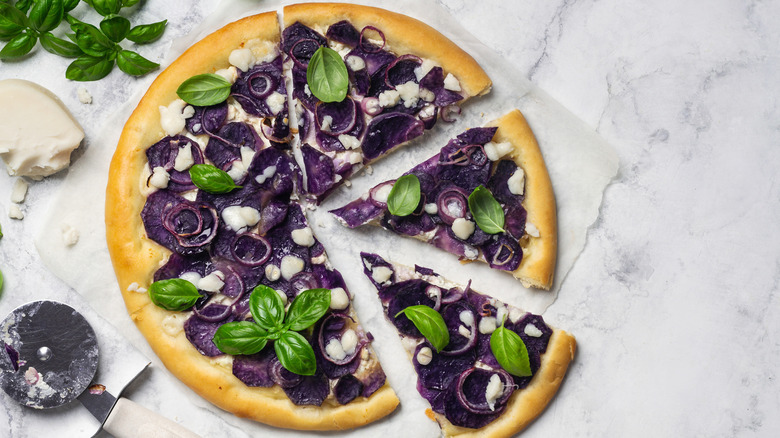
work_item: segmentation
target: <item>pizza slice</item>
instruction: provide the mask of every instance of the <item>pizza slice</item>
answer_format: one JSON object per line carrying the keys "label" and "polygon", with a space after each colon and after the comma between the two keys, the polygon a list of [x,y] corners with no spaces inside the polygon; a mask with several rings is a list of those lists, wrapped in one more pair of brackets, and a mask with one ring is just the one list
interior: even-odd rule
{"label": "pizza slice", "polygon": [[[413,176],[382,182],[361,197],[340,208],[331,211],[344,225],[353,228],[366,224],[377,225],[399,234],[419,239],[458,256],[463,261],[480,260],[495,269],[510,272],[526,286],[549,289],[552,284],[557,252],[557,231],[555,199],[542,154],[530,128],[519,111],[515,110],[484,127],[469,129],[450,141],[439,153],[405,173]],[[390,209],[401,200],[413,203],[404,212]]]}
{"label": "pizza slice", "polygon": [[[450,282],[429,269],[417,266],[413,268],[389,262],[375,254],[361,253],[365,273],[377,289],[387,318],[396,328],[417,372],[417,390],[432,405],[428,415],[438,422],[446,437],[509,437],[522,430],[543,411],[558,389],[575,352],[576,341],[568,332],[548,326],[541,316],[529,313],[472,290],[470,284],[464,287]],[[439,320],[439,326],[429,321]]]}
{"label": "pizza slice", "polygon": [[[306,173],[306,191],[319,202],[329,193],[361,168],[431,129],[439,116],[447,121],[467,98],[487,93],[491,86],[490,79],[472,57],[434,29],[407,16],[376,8],[347,4],[312,4],[285,6],[283,13],[284,26],[282,48],[290,64],[295,112],[302,145],[301,153]],[[331,48],[336,63],[342,63],[348,76],[348,89],[344,97],[326,101],[319,99],[317,74],[309,70],[310,61],[320,47]],[[329,76],[329,70],[323,68],[323,76]]]}

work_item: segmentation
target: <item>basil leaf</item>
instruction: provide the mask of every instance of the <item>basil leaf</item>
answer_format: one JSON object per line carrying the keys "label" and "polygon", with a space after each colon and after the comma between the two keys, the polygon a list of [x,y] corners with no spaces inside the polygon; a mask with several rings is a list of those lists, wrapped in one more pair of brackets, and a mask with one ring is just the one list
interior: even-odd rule
{"label": "basil leaf", "polygon": [[485,233],[492,234],[496,234],[504,231],[505,218],[503,209],[499,203],[495,199],[490,191],[480,184],[469,196],[468,201],[469,209],[476,223]]}
{"label": "basil leaf", "polygon": [[303,375],[313,375],[316,371],[316,361],[313,349],[306,339],[298,333],[293,331],[289,331],[281,334],[278,340],[274,341],[274,349],[279,360],[284,368],[296,374]]}
{"label": "basil leaf", "polygon": [[0,290],[1,292],[4,284],[4,274],[3,276],[2,271],[0,271]]}
{"label": "basil leaf", "polygon": [[157,281],[151,284],[148,290],[149,297],[155,305],[164,309],[172,311],[182,311],[188,309],[194,305],[201,296],[196,287],[188,281],[177,278]]}
{"label": "basil leaf", "polygon": [[307,69],[307,81],[310,90],[315,97],[324,102],[339,102],[343,101],[347,94],[349,85],[349,78],[345,63],[337,52],[325,46],[322,46],[315,51],[309,62]]}
{"label": "basil leaf", "polygon": [[92,0],[92,6],[100,15],[105,16],[116,14],[121,10],[122,4],[120,0]]}
{"label": "basil leaf", "polygon": [[15,8],[22,12],[26,14],[32,4],[33,0],[20,0],[16,2]]}
{"label": "basil leaf", "polygon": [[77,23],[70,26],[76,32],[76,42],[80,49],[87,55],[95,57],[101,57],[112,51],[116,44],[110,40],[97,28],[91,24],[83,23]]}
{"label": "basil leaf", "polygon": [[80,0],[63,0],[63,6],[64,10],[66,13],[72,10],[79,4]]}
{"label": "basil leaf", "polygon": [[191,105],[202,106],[211,106],[225,101],[229,96],[231,87],[231,83],[221,76],[211,73],[194,76],[184,81],[177,89],[177,95],[183,100]]}
{"label": "basil leaf", "polygon": [[400,177],[393,185],[388,197],[387,204],[389,212],[393,215],[398,216],[407,216],[415,211],[420,201],[421,195],[420,186],[420,182],[417,176],[413,174],[409,174]]}
{"label": "basil leaf", "polygon": [[239,322],[231,322],[220,325],[213,337],[213,341],[216,347],[224,353],[234,355],[247,355],[257,353],[263,349],[267,343],[266,333],[265,330],[256,324],[246,321]]}
{"label": "basil leaf", "polygon": [[288,311],[285,326],[291,330],[298,331],[303,330],[311,326],[315,323],[326,313],[330,306],[331,294],[330,289],[312,289],[301,292],[292,302]]}
{"label": "basil leaf", "polygon": [[26,55],[31,51],[37,42],[37,38],[33,35],[27,32],[24,32],[12,38],[0,52],[0,59],[4,60],[16,58]]}
{"label": "basil leaf", "polygon": [[122,0],[122,6],[125,7],[129,7],[133,6],[139,2],[141,0]]}
{"label": "basil leaf", "polygon": [[132,28],[126,36],[127,39],[139,44],[143,44],[151,42],[159,38],[163,34],[168,20],[164,20],[159,22],[143,25],[139,25]]}
{"label": "basil leaf", "polygon": [[100,29],[109,39],[115,42],[119,42],[123,40],[131,28],[131,23],[127,18],[117,15],[110,15],[102,20],[100,23]]}
{"label": "basil leaf", "polygon": [[29,20],[32,28],[40,32],[47,32],[57,27],[63,19],[64,11],[62,0],[38,0],[34,2],[30,11]]}
{"label": "basil leaf", "polygon": [[491,351],[501,366],[508,372],[513,375],[521,377],[532,376],[527,348],[520,336],[512,330],[506,329],[503,324],[491,334],[490,341]]}
{"label": "basil leaf", "polygon": [[190,167],[189,172],[191,178],[194,184],[199,188],[213,194],[222,194],[227,193],[236,188],[241,188],[241,186],[236,185],[232,178],[224,171],[212,165],[206,164],[196,164]]}
{"label": "basil leaf", "polygon": [[6,40],[18,35],[26,28],[27,18],[22,12],[10,5],[4,3],[0,3],[0,39]]}
{"label": "basil leaf", "polygon": [[1,238],[3,237],[2,228],[0,225],[0,238]]}
{"label": "basil leaf", "polygon": [[79,57],[70,64],[66,71],[66,78],[75,81],[93,81],[101,79],[109,74],[113,68],[115,62],[107,57],[96,57],[84,55]]}
{"label": "basil leaf", "polygon": [[41,34],[40,41],[43,48],[51,53],[68,58],[75,58],[82,55],[83,53],[77,45],[65,40],[56,37],[48,31],[47,33]]}
{"label": "basil leaf", "polygon": [[407,317],[438,352],[448,345],[450,340],[449,333],[445,322],[442,316],[436,310],[424,305],[416,305],[407,307],[395,315],[396,319],[402,312]]}
{"label": "basil leaf", "polygon": [[264,285],[258,285],[252,292],[249,299],[249,308],[256,324],[269,331],[277,329],[281,327],[285,317],[285,305],[280,296],[274,289]]}
{"label": "basil leaf", "polygon": [[136,76],[144,75],[158,68],[159,64],[150,61],[138,54],[134,52],[126,50],[122,50],[117,55],[117,66],[124,72],[131,75]]}

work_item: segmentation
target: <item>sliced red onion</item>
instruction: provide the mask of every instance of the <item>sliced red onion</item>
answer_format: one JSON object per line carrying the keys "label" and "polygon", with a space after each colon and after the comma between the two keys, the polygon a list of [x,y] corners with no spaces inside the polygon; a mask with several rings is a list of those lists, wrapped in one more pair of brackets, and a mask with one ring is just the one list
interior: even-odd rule
{"label": "sliced red onion", "polygon": [[[248,90],[250,94],[258,99],[263,99],[273,92],[277,85],[273,77],[267,73],[262,71],[258,71],[248,76],[246,80]],[[263,88],[256,88],[254,83],[258,80],[265,80]]]}
{"label": "sliced red onion", "polygon": [[284,368],[278,358],[275,355],[270,361],[268,365],[268,370],[271,380],[282,388],[289,388],[297,385],[302,380],[303,376],[294,373]]}
{"label": "sliced red onion", "polygon": [[242,297],[247,289],[242,278],[232,266],[220,267],[220,271],[224,273],[225,277],[224,280],[224,285],[221,292],[223,294],[230,297],[236,298],[236,301]]}
{"label": "sliced red onion", "polygon": [[301,68],[306,69],[308,64],[308,59],[305,65],[302,61],[298,60],[294,53],[297,46],[302,43],[306,43],[311,42],[318,46],[321,44],[317,40],[309,38],[304,38],[297,41],[290,49],[289,54],[295,65]]}
{"label": "sliced red onion", "polygon": [[438,193],[437,201],[438,215],[446,224],[451,225],[456,219],[465,217],[468,211],[468,194],[461,188],[456,186],[452,186]]}
{"label": "sliced red onion", "polygon": [[[162,224],[165,229],[176,236],[184,237],[188,237],[200,234],[203,229],[203,217],[197,206],[186,202],[182,202],[171,208],[163,215]],[[187,218],[183,218],[181,215],[187,212],[191,212],[195,217],[197,222],[197,227],[193,230],[189,232],[180,229],[183,225]]]}
{"label": "sliced red onion", "polygon": [[391,189],[396,180],[391,180],[379,184],[371,189],[370,188],[369,195],[369,202],[377,207],[382,208],[387,208],[387,198],[382,194],[380,194],[380,190],[386,191],[389,195],[389,189],[383,188],[389,186]]}
{"label": "sliced red onion", "polygon": [[[471,307],[463,302],[448,305],[441,311],[442,315],[445,321],[449,323],[448,330],[450,333],[450,344],[439,353],[447,356],[455,356],[460,355],[474,348],[477,342],[477,330],[476,323],[477,319]],[[471,320],[476,322],[470,326],[466,326],[469,330],[469,337],[463,336],[459,329],[462,324],[461,315],[464,311],[471,315]],[[466,338],[466,342],[458,347],[454,347],[453,337],[458,335]]]}
{"label": "sliced red onion", "polygon": [[422,59],[417,56],[409,54],[405,54],[400,56],[390,63],[385,71],[384,78],[385,84],[392,89],[395,89],[395,85],[391,83],[388,76],[390,72],[390,70],[400,62],[408,60],[412,60],[417,61],[418,64],[422,64]]}
{"label": "sliced red onion", "polygon": [[515,252],[513,248],[506,244],[502,243],[494,254],[491,261],[490,260],[491,265],[502,266],[510,262],[514,258]]}
{"label": "sliced red onion", "polygon": [[[361,31],[360,35],[359,46],[361,50],[367,53],[376,53],[380,51],[384,48],[386,44],[386,40],[385,36],[383,32],[377,28],[373,26],[365,26]],[[372,30],[378,33],[382,40],[382,45],[377,47],[368,41],[364,42],[364,37],[366,30]],[[367,36],[365,40],[368,40]]]}
{"label": "sliced red onion", "polygon": [[236,261],[247,266],[258,266],[263,264],[270,258],[272,251],[270,243],[262,236],[252,233],[243,233],[236,236],[231,245],[230,250]]}
{"label": "sliced red onion", "polygon": [[461,108],[457,105],[449,105],[441,108],[441,119],[446,122],[450,123],[455,121],[455,118],[453,118],[453,115],[461,115]]}
{"label": "sliced red onion", "polygon": [[361,107],[364,112],[370,116],[375,116],[381,113],[383,110],[382,106],[379,103],[379,99],[376,97],[364,97],[361,101]]}
{"label": "sliced red onion", "polygon": [[[349,329],[347,321],[348,316],[336,313],[332,313],[325,318],[321,323],[318,335],[319,347],[324,359],[336,365],[346,365],[353,361],[361,351],[363,344],[359,338],[354,350],[351,354],[345,354],[345,357],[341,359],[336,359],[330,356],[326,351],[327,343],[334,339],[338,339],[340,343],[342,335]],[[327,331],[335,332],[340,331],[337,337],[331,336],[326,338],[325,333]]]}
{"label": "sliced red onion", "polygon": [[435,303],[433,309],[437,311],[439,310],[442,302],[442,289],[434,285],[429,285],[426,289],[426,293],[430,298],[435,299]]}
{"label": "sliced red onion", "polygon": [[[439,164],[444,165],[451,165],[464,166],[472,164],[478,166],[482,166],[486,163],[488,159],[483,146],[478,144],[470,144],[462,147],[449,154],[447,157],[447,161],[440,161]],[[476,154],[477,151],[481,151],[481,154]]]}
{"label": "sliced red onion", "polygon": [[288,130],[288,135],[284,138],[277,137],[274,135],[273,118],[263,118],[261,124],[261,132],[265,138],[272,142],[280,143],[284,143],[289,141],[292,137],[292,132]]}
{"label": "sliced red onion", "polygon": [[[355,126],[358,114],[357,103],[348,95],[345,100],[341,102],[328,103],[318,102],[314,111],[314,119],[318,129],[324,134],[337,137],[340,135],[350,132]],[[348,120],[350,120],[337,130],[330,129],[326,130],[322,129],[322,121],[320,116],[323,111],[321,107],[344,105],[346,101],[351,102],[351,113]]]}
{"label": "sliced red onion", "polygon": [[[218,217],[216,210],[206,205],[198,205],[187,202],[183,202],[162,213],[162,221],[163,227],[173,235],[181,247],[188,248],[200,247],[209,243],[216,237]],[[194,231],[179,232],[177,229],[177,215],[185,211],[193,212],[197,218],[197,225]],[[208,212],[210,220],[208,224],[203,216]]]}
{"label": "sliced red onion", "polygon": [[442,304],[450,304],[458,301],[465,296],[466,292],[457,287],[452,288],[447,290],[447,292],[442,296],[441,301]]}
{"label": "sliced red onion", "polygon": [[[233,302],[228,305],[216,305],[212,306],[208,305],[198,309],[197,305],[193,307],[193,313],[200,319],[207,322],[219,322],[224,320],[228,318],[232,313],[233,309],[232,305],[238,300],[234,300]],[[213,307],[218,307],[216,306],[220,306],[225,307],[218,312],[211,314],[208,310]]]}
{"label": "sliced red onion", "polygon": [[[468,411],[477,414],[493,414],[499,412],[503,407],[513,392],[514,382],[511,375],[502,369],[490,370],[478,368],[471,368],[461,373],[458,379],[456,393],[459,403]],[[494,409],[491,410],[486,400],[484,402],[471,400],[468,397],[464,388],[469,377],[475,373],[487,373],[491,375],[496,374],[500,377],[504,386],[504,390],[501,396],[494,401]],[[478,391],[469,391],[478,393],[481,396],[485,394],[485,388]]]}
{"label": "sliced red onion", "polygon": [[290,279],[290,286],[292,291],[296,296],[302,292],[311,289],[315,289],[319,287],[319,282],[316,276],[313,272],[308,272],[304,271],[296,274]]}

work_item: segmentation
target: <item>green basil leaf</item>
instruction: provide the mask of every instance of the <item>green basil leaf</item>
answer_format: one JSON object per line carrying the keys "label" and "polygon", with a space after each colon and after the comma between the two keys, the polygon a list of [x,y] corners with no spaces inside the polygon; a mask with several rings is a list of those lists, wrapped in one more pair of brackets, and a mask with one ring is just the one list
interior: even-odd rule
{"label": "green basil leaf", "polygon": [[64,11],[62,0],[37,0],[34,3],[30,12],[29,20],[32,28],[40,32],[47,32],[57,27],[63,19]]}
{"label": "green basil leaf", "polygon": [[3,276],[2,271],[0,271],[0,290],[1,292],[4,284],[4,274]]}
{"label": "green basil leaf", "polygon": [[291,330],[298,331],[303,330],[311,326],[315,323],[326,313],[330,306],[331,294],[330,289],[311,289],[302,292],[293,300],[288,311],[285,326]]}
{"label": "green basil leaf", "polygon": [[15,8],[20,11],[26,14],[30,7],[31,7],[33,0],[20,0],[16,2]]}
{"label": "green basil leaf", "polygon": [[84,55],[79,57],[70,64],[66,71],[66,78],[75,81],[93,81],[101,79],[109,74],[113,68],[115,62],[105,57],[93,57],[88,55]]}
{"label": "green basil leaf", "polygon": [[424,305],[417,305],[407,307],[395,315],[396,318],[403,313],[415,326],[430,343],[439,352],[448,345],[450,340],[449,333],[445,322],[442,316],[436,310]]}
{"label": "green basil leaf", "polygon": [[256,324],[269,331],[277,329],[281,327],[285,317],[285,305],[280,296],[274,289],[264,285],[258,285],[252,292],[249,299],[249,308]]}
{"label": "green basil leaf", "polygon": [[182,311],[188,309],[194,305],[201,296],[196,287],[188,281],[177,278],[157,281],[151,284],[148,290],[149,297],[155,305],[164,309],[172,311]]}
{"label": "green basil leaf", "polygon": [[336,51],[324,46],[322,46],[315,51],[309,62],[307,69],[307,81],[310,90],[315,97],[324,102],[339,102],[343,101],[347,94],[349,86],[349,79],[346,66],[340,55]]}
{"label": "green basil leaf", "polygon": [[225,101],[229,96],[231,87],[231,83],[221,76],[211,73],[194,76],[184,81],[177,89],[177,95],[183,100],[191,105],[202,106],[211,106]]}
{"label": "green basil leaf", "polygon": [[119,42],[123,40],[131,28],[131,23],[127,18],[117,15],[110,15],[102,20],[100,23],[100,29],[109,39],[115,42]]}
{"label": "green basil leaf", "polygon": [[100,15],[105,16],[116,14],[121,10],[122,4],[120,0],[92,0],[92,6]]}
{"label": "green basil leaf", "polygon": [[491,334],[490,341],[491,351],[501,366],[508,372],[513,375],[521,377],[531,376],[532,374],[527,348],[520,336],[512,330],[506,329],[503,324]]}
{"label": "green basil leaf", "polygon": [[293,331],[289,331],[281,334],[278,340],[274,341],[274,349],[279,360],[284,368],[296,374],[303,375],[313,375],[316,371],[316,361],[313,349],[306,339],[298,333]]}
{"label": "green basil leaf", "polygon": [[232,178],[224,171],[212,165],[206,164],[196,164],[190,167],[189,172],[191,178],[194,184],[199,188],[213,194],[222,194],[227,193],[236,188],[241,188],[241,186],[236,185]]}
{"label": "green basil leaf", "polygon": [[127,39],[139,44],[143,44],[151,42],[159,38],[163,34],[168,20],[164,20],[160,22],[143,25],[139,25],[132,28],[126,36]]}
{"label": "green basil leaf", "polygon": [[40,35],[40,41],[43,48],[51,53],[68,58],[76,58],[82,55],[83,53],[77,45],[65,40],[56,37],[49,32]]}
{"label": "green basil leaf", "polygon": [[140,0],[122,0],[122,6],[125,7],[129,7],[133,6],[138,3],[139,3]]}
{"label": "green basil leaf", "polygon": [[267,342],[266,334],[265,330],[256,324],[246,321],[239,322],[231,322],[220,325],[213,337],[213,341],[216,347],[224,353],[234,355],[246,355],[258,353],[266,346]]}
{"label": "green basil leaf", "polygon": [[504,231],[505,218],[503,210],[501,206],[488,189],[481,185],[469,195],[468,200],[469,209],[476,223],[485,233],[492,234],[496,234]]}
{"label": "green basil leaf", "polygon": [[12,38],[0,51],[0,59],[4,60],[16,58],[26,55],[31,51],[37,42],[37,38],[33,35],[27,32],[24,32]]}
{"label": "green basil leaf", "polygon": [[417,176],[413,174],[409,174],[400,177],[393,185],[388,197],[387,204],[389,212],[393,215],[398,216],[407,216],[415,211],[419,204],[421,196],[420,186],[420,182]]}
{"label": "green basil leaf", "polygon": [[0,225],[0,238],[1,238],[3,237],[2,228]]}
{"label": "green basil leaf", "polygon": [[134,52],[126,50],[122,50],[117,55],[117,64],[121,71],[134,76],[139,76],[144,75],[158,68],[159,64],[150,61],[138,54]]}
{"label": "green basil leaf", "polygon": [[27,17],[22,12],[10,5],[2,3],[0,3],[0,39],[5,40],[11,39],[21,33],[27,26]]}
{"label": "green basil leaf", "polygon": [[63,6],[64,10],[66,13],[72,10],[79,4],[80,0],[63,0]]}
{"label": "green basil leaf", "polygon": [[76,24],[81,24],[85,23],[72,16],[68,14],[66,14],[65,19],[71,26],[71,29],[75,31],[75,29],[73,29],[73,25]]}
{"label": "green basil leaf", "polygon": [[113,51],[116,44],[109,39],[96,27],[90,24],[84,23],[77,23],[70,26],[76,33],[77,44],[82,51],[87,55],[95,57],[101,57]]}

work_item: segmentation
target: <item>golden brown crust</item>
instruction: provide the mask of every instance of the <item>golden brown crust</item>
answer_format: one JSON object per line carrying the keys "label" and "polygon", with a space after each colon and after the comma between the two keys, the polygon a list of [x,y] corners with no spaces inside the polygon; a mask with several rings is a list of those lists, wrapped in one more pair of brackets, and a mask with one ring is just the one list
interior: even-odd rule
{"label": "golden brown crust", "polygon": [[374,26],[383,32],[391,51],[400,54],[413,54],[433,61],[442,67],[445,73],[449,72],[458,78],[462,89],[469,96],[483,95],[491,90],[492,82],[484,71],[472,57],[435,29],[413,18],[378,8],[351,4],[329,3],[307,3],[288,6],[283,9],[283,19],[285,28],[297,21],[312,28],[319,27],[324,33],[330,25],[342,20],[348,20],[359,30],[366,26]]}
{"label": "golden brown crust", "polygon": [[557,254],[557,218],[555,197],[547,169],[539,146],[530,127],[519,110],[514,110],[497,120],[488,124],[488,126],[499,126],[493,142],[510,142],[514,147],[509,156],[525,173],[525,199],[523,204],[527,212],[527,223],[533,224],[539,231],[539,237],[527,236],[528,242],[521,241],[524,252],[521,264],[512,274],[526,286],[548,289],[552,286]]}
{"label": "golden brown crust", "polygon": [[506,409],[499,418],[483,428],[477,429],[471,429],[454,426],[441,415],[436,414],[445,436],[449,437],[468,438],[486,437],[493,438],[509,437],[521,431],[543,411],[557,391],[574,356],[576,347],[576,340],[570,334],[562,330],[554,329],[546,351],[542,356],[541,366],[527,387],[517,391],[510,397]]}
{"label": "golden brown crust", "polygon": [[249,388],[233,376],[230,366],[201,355],[187,340],[175,319],[179,313],[165,311],[151,304],[148,294],[126,290],[132,282],[148,289],[154,273],[170,252],[146,238],[140,214],[146,199],[141,190],[140,180],[146,161],[144,150],[165,135],[160,124],[159,106],[168,104],[176,98],[175,90],[182,81],[196,74],[212,72],[229,66],[228,57],[232,50],[251,44],[253,40],[278,42],[280,37],[276,13],[272,12],[245,18],[228,25],[195,44],[158,76],[126,124],[110,166],[108,187],[106,193],[106,222],[108,247],[128,312],[157,355],[170,371],[199,394],[216,405],[237,415],[280,427],[314,430],[328,430],[354,428],[382,418],[394,410],[399,400],[387,384],[369,398],[360,398],[345,406],[325,404],[320,408],[293,405],[280,388]]}

